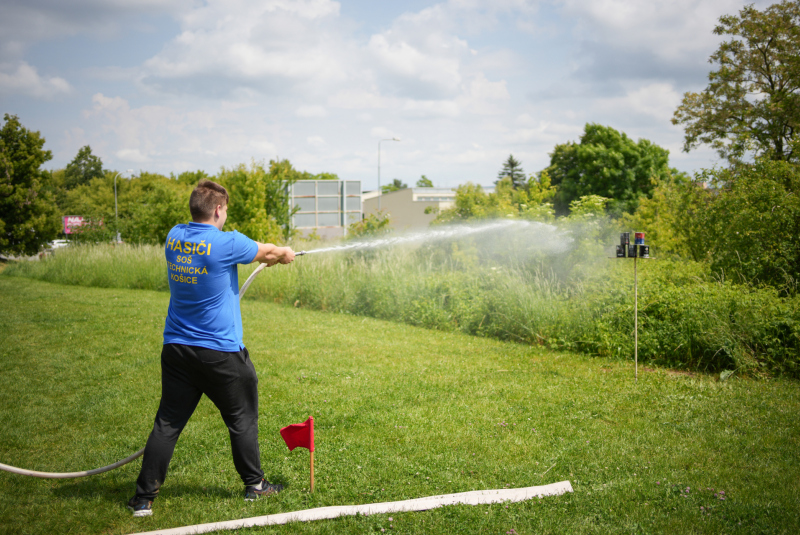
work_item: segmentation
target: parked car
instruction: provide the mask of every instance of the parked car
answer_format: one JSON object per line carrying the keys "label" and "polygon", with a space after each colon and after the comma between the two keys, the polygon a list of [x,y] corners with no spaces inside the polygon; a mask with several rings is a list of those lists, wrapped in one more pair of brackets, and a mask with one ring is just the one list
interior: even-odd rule
{"label": "parked car", "polygon": [[54,240],[49,243],[48,246],[49,249],[56,249],[70,245],[70,241],[65,239],[57,239],[59,240]]}

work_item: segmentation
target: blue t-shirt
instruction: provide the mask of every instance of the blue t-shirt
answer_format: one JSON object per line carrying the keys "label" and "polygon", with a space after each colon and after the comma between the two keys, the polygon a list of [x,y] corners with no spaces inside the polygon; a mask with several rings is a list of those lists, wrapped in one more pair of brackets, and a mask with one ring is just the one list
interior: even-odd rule
{"label": "blue t-shirt", "polygon": [[198,346],[219,351],[234,352],[244,349],[242,323],[238,297],[239,293],[237,264],[253,262],[258,251],[258,243],[237,232],[222,232],[212,225],[193,222],[174,226],[168,234],[165,248],[170,290],[170,302],[164,330],[164,344],[174,343]]}

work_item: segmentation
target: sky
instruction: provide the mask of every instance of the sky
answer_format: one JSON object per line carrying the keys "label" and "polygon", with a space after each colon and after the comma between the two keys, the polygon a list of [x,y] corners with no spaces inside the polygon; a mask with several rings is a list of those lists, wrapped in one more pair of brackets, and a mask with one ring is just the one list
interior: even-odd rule
{"label": "sky", "polygon": [[[546,168],[554,145],[579,139],[587,122],[611,126],[635,140],[645,138],[669,150],[671,166],[690,173],[720,163],[715,153],[706,147],[683,153],[683,129],[670,121],[684,93],[702,91],[713,66],[707,61],[721,41],[712,31],[721,15],[737,13],[746,3],[733,0],[451,0],[443,1],[403,0],[2,0],[0,7],[0,112],[18,116],[25,128],[41,132],[53,157],[44,167],[64,168],[86,144],[108,169],[174,173],[203,170],[211,174],[242,163],[286,158],[300,171],[336,173],[342,179],[362,181],[362,190],[376,189],[379,177],[382,185],[397,178],[412,186],[424,174],[438,187],[452,187],[469,182],[490,186],[511,153],[529,175]],[[771,2],[754,2],[761,10]]]}

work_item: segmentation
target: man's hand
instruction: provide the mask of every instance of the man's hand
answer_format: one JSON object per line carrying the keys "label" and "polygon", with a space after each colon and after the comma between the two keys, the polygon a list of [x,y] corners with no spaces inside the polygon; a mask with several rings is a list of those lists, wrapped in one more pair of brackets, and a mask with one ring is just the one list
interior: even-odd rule
{"label": "man's hand", "polygon": [[293,250],[289,247],[279,247],[272,244],[264,244],[256,242],[258,243],[258,252],[254,260],[266,264],[270,267],[278,263],[285,264],[289,264],[294,260],[295,254]]}

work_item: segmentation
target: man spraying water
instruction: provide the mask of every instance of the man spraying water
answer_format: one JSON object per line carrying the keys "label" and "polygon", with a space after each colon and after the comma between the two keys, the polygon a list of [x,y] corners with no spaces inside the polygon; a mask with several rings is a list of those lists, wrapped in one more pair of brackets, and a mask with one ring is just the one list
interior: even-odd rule
{"label": "man spraying water", "polygon": [[278,493],[283,486],[266,482],[261,466],[258,439],[258,382],[254,366],[243,343],[243,332],[240,309],[237,264],[248,264],[257,261],[268,266],[291,263],[296,255],[291,248],[259,243],[237,232],[223,232],[229,198],[225,187],[204,179],[193,191],[190,198],[191,223],[176,225],[168,234],[165,251],[169,276],[170,302],[164,330],[164,343],[161,356],[162,378],[162,394],[153,429],[145,447],[142,467],[136,483],[136,494],[127,504],[136,517],[151,515],[153,503],[165,479],[178,437],[204,394],[215,404],[229,430],[234,464],[245,486],[245,501]]}

